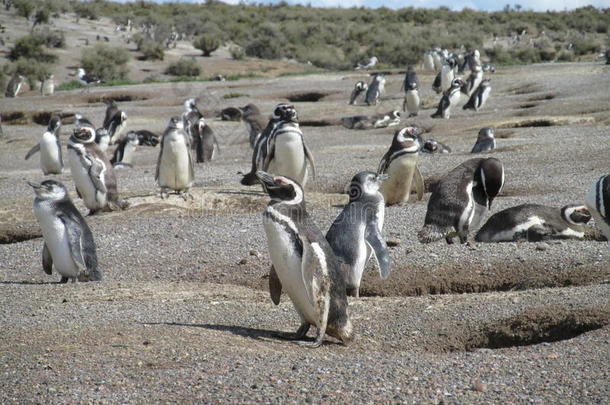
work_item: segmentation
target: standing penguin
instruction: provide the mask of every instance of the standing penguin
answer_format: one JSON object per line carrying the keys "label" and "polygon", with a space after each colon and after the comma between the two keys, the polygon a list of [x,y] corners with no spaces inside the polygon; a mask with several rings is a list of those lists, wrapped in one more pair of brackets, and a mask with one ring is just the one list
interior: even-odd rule
{"label": "standing penguin", "polygon": [[495,149],[496,145],[495,132],[493,128],[485,127],[480,130],[478,134],[476,142],[471,151],[471,153],[478,153],[490,151]]}
{"label": "standing penguin", "polygon": [[44,96],[49,96],[54,94],[54,87],[55,89],[54,80],[54,75],[52,74],[48,74],[44,79],[41,86],[41,94]]}
{"label": "standing penguin", "polygon": [[104,121],[102,126],[108,133],[110,137],[109,144],[112,145],[118,142],[121,137],[122,132],[126,125],[127,116],[125,112],[121,111],[118,107],[115,101],[111,99],[103,100],[107,107]]}
{"label": "standing penguin", "polygon": [[180,117],[172,117],[167,128],[164,133],[160,145],[160,149],[157,162],[155,178],[161,189],[161,198],[167,198],[167,190],[173,190],[181,194],[185,200],[189,196],[190,189],[194,180],[194,164],[191,154],[190,141],[190,137],[185,133],[183,121]]}
{"label": "standing penguin", "polygon": [[245,106],[241,108],[242,112],[242,119],[245,125],[249,135],[249,139],[250,145],[253,149],[256,144],[258,138],[266,127],[268,120],[261,113],[259,109],[256,105],[250,103]]}
{"label": "standing penguin", "polygon": [[381,278],[386,279],[390,273],[390,258],[387,246],[382,234],[385,212],[385,205],[383,196],[379,191],[380,183],[387,179],[388,175],[365,171],[359,173],[352,178],[349,190],[349,202],[333,223],[325,236],[338,259],[348,266],[346,277],[347,294],[359,298],[359,288],[363,272],[371,255],[375,255]]}
{"label": "standing penguin", "polygon": [[403,88],[405,92],[405,97],[403,103],[403,111],[408,111],[410,117],[417,116],[419,111],[420,105],[420,99],[418,90],[419,86],[417,75],[413,67],[409,65],[405,78],[403,85]]}
{"label": "standing penguin", "polygon": [[450,117],[451,108],[455,106],[459,101],[461,97],[461,93],[460,88],[464,83],[461,78],[455,78],[451,86],[448,90],[444,92],[439,104],[435,113],[430,116],[433,118],[440,118],[449,119]]}
{"label": "standing penguin", "polygon": [[193,144],[193,130],[200,118],[204,117],[197,106],[197,98],[189,98],[184,102],[184,106],[185,110],[182,115],[183,124],[184,130],[189,137],[191,137],[191,144]]}
{"label": "standing penguin", "polygon": [[5,97],[10,98],[17,97],[26,79],[23,75],[16,74],[12,76],[12,77],[7,86],[5,93]]}
{"label": "standing penguin", "polygon": [[354,105],[356,101],[356,99],[368,89],[368,85],[363,81],[358,81],[354,86],[354,88],[351,94],[349,103],[350,105]]}
{"label": "standing penguin", "polygon": [[481,65],[477,65],[471,73],[461,88],[462,93],[469,97],[474,93],[479,86],[483,79],[483,73]]}
{"label": "standing penguin", "polygon": [[313,156],[306,145],[298,123],[298,117],[297,112],[293,105],[285,103],[280,103],[275,108],[271,120],[259,138],[253,152],[252,167],[251,172],[245,175],[240,184],[251,185],[256,183],[256,170],[269,171],[292,178],[304,187],[308,178],[307,160],[311,166],[314,178],[315,178],[315,166]]}
{"label": "standing penguin", "polygon": [[[279,335],[285,338],[296,340],[302,345],[312,347],[320,346],[326,333],[348,344],[353,338],[352,326],[349,319],[345,277],[340,264],[328,242],[307,213],[306,209],[303,189],[297,182],[290,178],[258,171],[257,176],[271,200],[263,214],[263,220],[272,266],[270,277],[270,291],[273,302],[278,305],[282,289],[286,291],[301,319],[301,325],[295,334]],[[315,341],[311,342],[302,340],[312,325],[318,329]]]}
{"label": "standing penguin", "polygon": [[424,69],[428,71],[435,71],[434,66],[433,51],[429,50],[425,52],[424,57]]}
{"label": "standing penguin", "polygon": [[44,175],[53,174],[61,174],[63,171],[64,165],[62,156],[61,145],[59,137],[59,130],[61,126],[61,122],[60,118],[56,116],[52,116],[49,121],[47,129],[43,134],[40,142],[30,149],[24,158],[27,160],[36,152],[40,152],[40,165]]}
{"label": "standing penguin", "polygon": [[464,110],[471,109],[477,111],[483,107],[489,97],[491,90],[490,79],[484,79],[478,87],[475,92],[473,92],[469,100],[463,107]]}
{"label": "standing penguin", "polygon": [[590,190],[585,197],[585,202],[595,221],[595,225],[600,229],[608,241],[610,241],[610,174],[601,177],[594,182]]}
{"label": "standing penguin", "polygon": [[365,100],[366,104],[370,106],[371,105],[376,105],[379,103],[380,97],[384,90],[386,80],[384,75],[380,74],[376,74],[373,78],[370,84],[366,93]]}
{"label": "standing penguin", "polygon": [[418,233],[418,238],[421,243],[429,243],[445,238],[448,244],[453,243],[453,237],[458,236],[461,243],[466,243],[469,231],[477,227],[489,210],[494,199],[502,189],[504,182],[504,169],[502,163],[494,158],[474,158],[464,162],[449,172],[437,185],[429,199],[424,226]]}
{"label": "standing penguin", "polygon": [[52,180],[47,180],[40,183],[27,182],[37,194],[33,205],[35,215],[41,227],[44,242],[42,256],[43,270],[51,276],[53,267],[61,276],[61,283],[65,283],[70,279],[74,281],[101,281],[102,273],[98,266],[96,252],[96,248],[92,234],[85,220],[69,198],[67,190],[63,184]]}
{"label": "standing penguin", "polygon": [[440,75],[441,83],[441,87],[440,85],[442,91],[446,91],[452,87],[452,83],[455,77],[454,68],[455,67],[453,59],[446,59],[441,69]]}
{"label": "standing penguin", "polygon": [[193,129],[193,138],[195,143],[196,161],[198,163],[208,162],[214,159],[214,158],[219,151],[219,146],[212,128],[208,125],[203,117],[201,117]]}
{"label": "standing penguin", "polygon": [[119,198],[116,180],[112,166],[105,154],[99,148],[95,142],[95,131],[92,126],[84,124],[75,128],[73,134],[70,138],[67,146],[71,171],[78,194],[83,200],[86,207],[90,210],[89,215],[92,215],[102,210],[117,210],[126,208],[127,204]]}
{"label": "standing penguin", "polygon": [[132,131],[130,131],[125,138],[122,139],[117,147],[114,152],[110,162],[115,169],[122,168],[133,168],[133,160],[137,146],[139,145],[139,139],[136,133]]}
{"label": "standing penguin", "polygon": [[383,182],[380,187],[380,192],[383,196],[387,205],[399,204],[408,201],[410,196],[412,187],[416,190],[418,200],[423,199],[424,189],[424,179],[417,165],[420,145],[417,139],[417,128],[409,126],[396,131],[391,145],[379,164],[378,173],[385,173],[389,174],[389,179]]}
{"label": "standing penguin", "polygon": [[535,204],[524,204],[503,210],[492,215],[476,234],[475,238],[476,242],[509,242],[521,240],[534,241],[553,239],[583,239],[585,232],[585,224],[591,219],[591,215],[586,207],[582,205],[567,205],[560,209],[553,207]]}

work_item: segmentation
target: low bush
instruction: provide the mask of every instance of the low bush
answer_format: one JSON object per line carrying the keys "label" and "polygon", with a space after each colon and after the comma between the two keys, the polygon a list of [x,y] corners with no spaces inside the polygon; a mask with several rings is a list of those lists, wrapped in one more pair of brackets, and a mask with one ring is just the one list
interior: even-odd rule
{"label": "low bush", "polygon": [[196,39],[193,43],[193,46],[197,49],[201,50],[203,52],[203,56],[209,57],[211,54],[213,52],[219,48],[221,44],[221,41],[215,35],[211,34],[203,34]]}
{"label": "low bush", "polygon": [[149,40],[144,42],[139,46],[139,50],[143,53],[142,54],[141,60],[164,60],[164,49],[163,45],[162,45],[153,41]]}
{"label": "low bush", "polygon": [[185,76],[189,77],[198,76],[201,74],[201,68],[194,59],[187,58],[183,58],[175,62],[172,62],[166,69],[165,73],[169,75],[176,76]]}
{"label": "low bush", "polygon": [[8,54],[8,58],[13,61],[15,61],[21,58],[28,59],[43,63],[52,63],[57,60],[57,56],[44,52],[42,46],[44,43],[44,38],[36,35],[27,35],[18,39]]}
{"label": "low bush", "polygon": [[116,47],[103,44],[96,44],[93,48],[89,48],[84,50],[81,57],[81,65],[88,74],[92,74],[97,76],[102,80],[106,82],[117,79],[125,79],[129,71],[127,65],[129,58],[129,52],[125,49],[121,47]]}
{"label": "low bush", "polygon": [[230,47],[229,51],[233,60],[243,60],[246,56],[246,54],[243,48],[238,46],[233,46],[231,47]]}

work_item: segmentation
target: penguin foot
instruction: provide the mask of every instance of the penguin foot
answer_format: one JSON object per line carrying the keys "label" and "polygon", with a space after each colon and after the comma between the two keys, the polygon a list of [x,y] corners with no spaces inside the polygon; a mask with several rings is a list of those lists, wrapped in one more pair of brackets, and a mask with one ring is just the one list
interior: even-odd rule
{"label": "penguin foot", "polygon": [[293,340],[298,341],[304,338],[309,330],[310,326],[309,324],[305,323],[303,323],[295,333],[277,332],[276,331],[273,335],[278,338],[286,340]]}
{"label": "penguin foot", "polygon": [[320,347],[322,343],[322,339],[317,339],[314,341],[303,341],[301,340],[294,342],[303,347],[316,348]]}

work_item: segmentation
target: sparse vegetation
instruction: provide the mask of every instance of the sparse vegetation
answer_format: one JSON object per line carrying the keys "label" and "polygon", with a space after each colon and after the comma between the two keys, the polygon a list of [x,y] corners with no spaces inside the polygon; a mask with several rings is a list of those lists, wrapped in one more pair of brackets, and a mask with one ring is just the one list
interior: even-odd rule
{"label": "sparse vegetation", "polygon": [[228,93],[224,95],[223,96],[224,99],[229,99],[242,97],[246,97],[250,96],[248,94],[240,93]]}
{"label": "sparse vegetation", "polygon": [[242,60],[245,58],[246,54],[243,48],[242,48],[238,46],[234,46],[230,47],[229,51],[233,60]]}
{"label": "sparse vegetation", "polygon": [[170,64],[167,68],[165,72],[166,74],[176,76],[199,76],[201,72],[201,68],[194,59],[188,58],[183,58],[179,60]]}
{"label": "sparse vegetation", "polygon": [[82,54],[81,59],[81,66],[89,73],[97,76],[105,82],[118,79],[126,79],[128,72],[127,62],[129,61],[129,53],[125,48],[100,44],[96,44],[94,47],[85,49]]}
{"label": "sparse vegetation", "polygon": [[139,47],[139,49],[142,53],[141,60],[164,60],[164,49],[163,45],[154,42],[149,40],[145,40]]}
{"label": "sparse vegetation", "polygon": [[203,34],[194,41],[193,46],[203,52],[203,56],[209,57],[211,54],[213,52],[219,48],[221,44],[221,42],[217,37],[212,34]]}
{"label": "sparse vegetation", "polygon": [[35,82],[43,80],[45,76],[51,72],[50,65],[32,59],[20,58],[10,64],[8,69],[10,75],[16,73],[22,75],[26,77],[30,86],[33,86]]}
{"label": "sparse vegetation", "polygon": [[8,58],[13,61],[20,59],[28,59],[42,63],[52,63],[57,60],[57,56],[45,52],[42,47],[45,43],[45,38],[38,35],[27,35],[18,39],[8,54]]}

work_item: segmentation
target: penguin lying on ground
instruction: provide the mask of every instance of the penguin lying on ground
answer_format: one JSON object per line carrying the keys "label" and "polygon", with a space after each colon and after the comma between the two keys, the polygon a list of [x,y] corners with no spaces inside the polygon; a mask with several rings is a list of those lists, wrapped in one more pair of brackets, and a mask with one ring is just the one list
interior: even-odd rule
{"label": "penguin lying on ground", "polygon": [[595,221],[596,226],[600,229],[608,241],[610,241],[610,174],[601,177],[593,183],[592,187],[585,197],[585,202]]}
{"label": "penguin lying on ground", "polygon": [[225,108],[220,112],[219,117],[224,121],[240,121],[242,118],[242,111],[238,108],[232,107],[229,107]]}
{"label": "penguin lying on ground", "polygon": [[43,134],[41,140],[33,147],[29,150],[25,157],[25,160],[29,159],[35,153],[40,152],[40,165],[44,175],[53,174],[61,174],[63,171],[64,165],[62,156],[61,145],[59,137],[59,130],[61,126],[61,122],[60,118],[56,116],[52,116],[49,121],[47,129]]}
{"label": "penguin lying on ground", "polygon": [[371,117],[363,115],[354,116],[341,118],[342,125],[349,129],[356,129],[361,130],[377,128],[384,128],[399,125],[401,118],[401,113],[397,110],[393,110],[388,112],[371,116]]}
{"label": "penguin lying on ground", "polygon": [[444,144],[433,139],[427,139],[423,144],[419,152],[425,153],[432,154],[436,153],[445,154],[451,153],[451,148]]}

